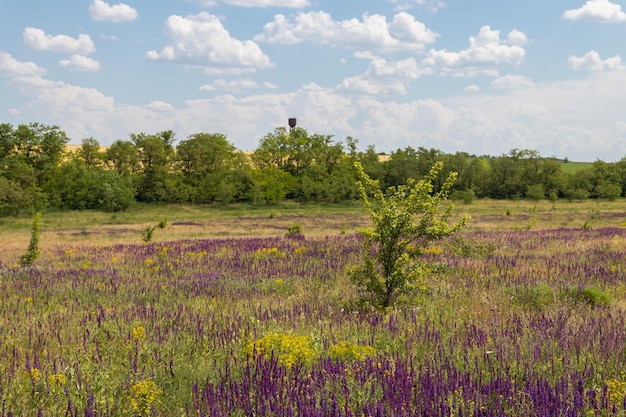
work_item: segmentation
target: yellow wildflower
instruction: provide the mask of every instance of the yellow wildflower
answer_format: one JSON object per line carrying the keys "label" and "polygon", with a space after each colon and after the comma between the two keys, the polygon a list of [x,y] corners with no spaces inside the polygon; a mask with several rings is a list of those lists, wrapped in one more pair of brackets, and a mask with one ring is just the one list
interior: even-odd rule
{"label": "yellow wildflower", "polygon": [[141,415],[150,415],[152,410],[152,405],[159,395],[162,394],[162,389],[152,380],[143,380],[133,385],[130,389],[129,395],[128,397],[133,409]]}
{"label": "yellow wildflower", "polygon": [[133,339],[137,340],[141,340],[145,339],[146,335],[146,332],[144,327],[142,326],[137,326],[132,329],[132,331]]}
{"label": "yellow wildflower", "polygon": [[62,386],[66,384],[67,382],[67,378],[64,374],[60,373],[56,374],[51,374],[48,378],[49,385],[54,386]]}

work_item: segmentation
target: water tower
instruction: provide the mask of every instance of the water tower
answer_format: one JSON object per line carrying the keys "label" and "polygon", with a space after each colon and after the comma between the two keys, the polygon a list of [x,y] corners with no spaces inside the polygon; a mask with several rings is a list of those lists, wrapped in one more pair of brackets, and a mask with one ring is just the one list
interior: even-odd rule
{"label": "water tower", "polygon": [[292,130],[296,127],[297,121],[295,117],[292,117],[288,119],[288,125],[289,123],[290,130]]}

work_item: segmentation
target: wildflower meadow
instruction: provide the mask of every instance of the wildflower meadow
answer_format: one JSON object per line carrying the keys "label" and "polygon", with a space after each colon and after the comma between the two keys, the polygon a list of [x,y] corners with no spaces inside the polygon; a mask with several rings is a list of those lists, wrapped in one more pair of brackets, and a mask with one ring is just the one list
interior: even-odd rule
{"label": "wildflower meadow", "polygon": [[626,229],[617,224],[598,227],[565,227],[467,230],[434,244],[423,256],[432,268],[424,286],[403,295],[393,307],[380,312],[359,304],[360,292],[349,279],[349,270],[359,262],[363,237],[353,232],[324,236],[293,233],[259,237],[219,237],[167,240],[167,228],[151,242],[115,243],[93,245],[59,242],[45,247],[31,266],[20,266],[16,259],[0,258],[0,416],[438,416],[626,416]]}

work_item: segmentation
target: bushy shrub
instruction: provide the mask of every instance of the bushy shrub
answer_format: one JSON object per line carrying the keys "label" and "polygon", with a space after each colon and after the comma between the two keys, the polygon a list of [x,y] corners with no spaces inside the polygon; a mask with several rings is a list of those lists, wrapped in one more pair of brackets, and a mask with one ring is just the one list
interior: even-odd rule
{"label": "bushy shrub", "polygon": [[[361,264],[350,271],[351,280],[364,292],[376,308],[385,309],[391,306],[399,296],[412,290],[424,287],[424,279],[430,271],[430,266],[420,259],[432,241],[450,236],[462,228],[468,220],[467,215],[451,226],[447,222],[455,206],[450,205],[440,214],[439,205],[446,199],[457,176],[454,172],[450,173],[438,192],[434,192],[433,183],[443,168],[443,163],[437,162],[426,176],[420,180],[408,179],[406,184],[389,188],[386,193],[381,190],[379,181],[371,179],[365,172],[359,162],[355,163],[360,179],[358,185],[365,208],[370,214],[374,224],[373,229],[360,231],[364,237]],[[373,201],[369,200],[372,194]]]}
{"label": "bushy shrub", "polygon": [[569,287],[559,293],[562,299],[572,302],[575,304],[586,304],[593,307],[604,306],[609,306],[611,299],[610,295],[601,289],[594,286],[576,286],[572,287]]}

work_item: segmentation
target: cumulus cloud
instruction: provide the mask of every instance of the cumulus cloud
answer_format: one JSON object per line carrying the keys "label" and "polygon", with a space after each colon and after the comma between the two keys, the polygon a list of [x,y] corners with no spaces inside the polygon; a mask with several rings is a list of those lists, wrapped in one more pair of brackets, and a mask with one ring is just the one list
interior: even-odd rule
{"label": "cumulus cloud", "polygon": [[136,9],[126,4],[122,3],[111,5],[102,0],[94,0],[89,7],[89,14],[92,19],[96,21],[108,21],[115,22],[132,21],[138,18],[138,13]]}
{"label": "cumulus cloud", "polygon": [[608,0],[588,0],[583,6],[577,9],[571,9],[564,12],[563,17],[564,19],[576,21],[585,20],[604,22],[622,22],[626,21],[626,13],[623,12],[621,6]]}
{"label": "cumulus cloud", "polygon": [[368,49],[389,52],[407,50],[422,51],[426,45],[434,42],[439,35],[425,26],[413,16],[405,12],[401,12],[395,15],[392,21],[388,22],[386,17],[378,14],[370,15],[366,14],[362,16],[362,20],[355,19],[336,21],[327,13],[322,11],[316,12],[312,11],[305,13],[298,13],[294,18],[290,19],[281,14],[276,15],[273,21],[264,25],[263,32],[255,36],[253,40],[273,43],[294,44],[305,42],[319,43],[337,47],[360,49]]}
{"label": "cumulus cloud", "polygon": [[207,91],[224,90],[233,92],[238,91],[242,91],[248,89],[252,89],[260,87],[256,82],[250,79],[231,80],[229,81],[222,79],[218,79],[213,82],[213,84],[200,86],[200,91]]}
{"label": "cumulus cloud", "polygon": [[599,54],[594,50],[587,52],[583,57],[571,56],[568,59],[568,65],[574,70],[597,71],[623,69],[622,61],[619,55],[603,60],[601,58]]}
{"label": "cumulus cloud", "polygon": [[23,32],[23,39],[24,45],[30,48],[38,50],[65,53],[87,54],[95,51],[95,47],[89,35],[81,34],[76,38],[65,35],[55,35],[57,36],[46,35],[44,31],[40,29],[31,27],[26,27]]}
{"label": "cumulus cloud", "polygon": [[[623,112],[626,89],[626,71],[614,71],[604,73],[589,73],[584,79],[536,85],[532,88],[516,89],[497,93],[465,94],[440,100],[407,100],[402,102],[369,95],[354,95],[310,83],[293,92],[252,94],[239,97],[223,94],[200,100],[187,100],[183,106],[174,106],[158,100],[141,106],[120,104],[96,90],[48,80],[38,76],[17,77],[12,82],[30,100],[24,108],[15,107],[10,110],[15,114],[28,107],[28,116],[43,123],[60,125],[75,142],[82,137],[95,137],[105,145],[132,132],[150,132],[173,129],[180,138],[195,132],[214,131],[224,133],[241,150],[254,150],[257,141],[277,126],[285,126],[288,116],[297,115],[299,124],[312,131],[341,138],[347,136],[357,137],[362,145],[375,144],[377,150],[390,151],[408,146],[433,147],[448,152],[464,151],[475,154],[499,155],[513,148],[537,149],[542,155],[555,155],[588,162],[597,158],[613,160],[624,155],[626,141]],[[374,89],[385,90],[379,80],[354,80],[354,83]],[[395,87],[391,81],[385,88],[391,90]]]}
{"label": "cumulus cloud", "polygon": [[492,88],[505,89],[512,89],[529,88],[534,87],[534,83],[528,78],[523,76],[517,75],[507,75],[494,79],[491,83]]}
{"label": "cumulus cloud", "polygon": [[190,0],[193,2],[205,7],[213,7],[222,4],[245,7],[260,7],[264,8],[269,7],[302,8],[310,5],[309,0]]}
{"label": "cumulus cloud", "polygon": [[157,112],[164,113],[169,113],[175,110],[173,106],[168,103],[158,100],[156,100],[149,103],[145,106],[148,109],[153,110]]}
{"label": "cumulus cloud", "polygon": [[42,75],[46,73],[46,69],[43,68],[30,61],[26,62],[22,62],[16,59],[9,54],[2,51],[0,51],[0,75],[13,78],[14,77]]}
{"label": "cumulus cloud", "polygon": [[336,87],[337,91],[344,93],[363,95],[381,96],[386,95],[402,95],[406,94],[406,88],[403,82],[392,80],[383,80],[372,78],[365,76],[355,76],[346,78]]}
{"label": "cumulus cloud", "polygon": [[388,60],[376,57],[372,57],[368,70],[363,75],[350,77],[346,78],[337,86],[337,90],[348,92],[354,94],[377,95],[406,94],[406,81],[417,79],[424,75],[432,73],[432,69],[425,67],[421,67],[414,58],[410,57],[402,60]]}
{"label": "cumulus cloud", "polygon": [[470,76],[479,74],[496,75],[495,67],[506,65],[511,65],[515,66],[521,64],[525,56],[523,45],[527,40],[526,36],[520,31],[514,30],[509,33],[505,42],[500,37],[500,31],[492,29],[488,26],[483,26],[480,30],[478,35],[469,38],[470,47],[459,52],[450,52],[445,49],[441,50],[431,49],[421,64],[439,69],[442,73],[450,73],[461,76]]}
{"label": "cumulus cloud", "polygon": [[68,59],[59,61],[59,65],[64,68],[75,71],[91,72],[100,70],[100,64],[98,61],[91,58],[80,55],[73,55]]}
{"label": "cumulus cloud", "polygon": [[186,17],[175,15],[169,17],[165,24],[166,35],[171,40],[171,44],[165,47],[159,52],[152,50],[147,53],[148,59],[156,61],[169,61],[212,68],[214,72],[245,71],[254,71],[259,68],[266,68],[274,65],[268,56],[264,54],[258,44],[249,40],[241,41],[232,37],[217,17],[206,12],[202,12],[196,15],[190,15]]}
{"label": "cumulus cloud", "polygon": [[464,93],[475,93],[480,91],[480,87],[476,85],[470,85],[466,87],[463,90]]}

